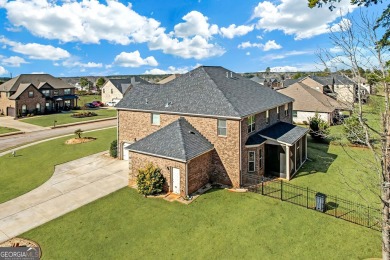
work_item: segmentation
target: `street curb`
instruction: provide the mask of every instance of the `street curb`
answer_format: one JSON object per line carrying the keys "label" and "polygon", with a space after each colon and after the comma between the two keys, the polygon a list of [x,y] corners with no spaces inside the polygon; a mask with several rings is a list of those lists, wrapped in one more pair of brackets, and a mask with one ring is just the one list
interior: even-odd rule
{"label": "street curb", "polygon": [[22,131],[15,131],[17,132],[13,132],[1,134],[0,133],[0,137],[12,136],[13,135],[23,134],[26,132]]}
{"label": "street curb", "polygon": [[60,125],[53,127],[49,127],[52,129],[62,128],[70,126],[81,125],[85,124],[98,122],[111,120],[116,119],[118,118],[116,117],[110,117],[108,118],[99,119],[95,120],[85,121],[73,123],[66,124]]}

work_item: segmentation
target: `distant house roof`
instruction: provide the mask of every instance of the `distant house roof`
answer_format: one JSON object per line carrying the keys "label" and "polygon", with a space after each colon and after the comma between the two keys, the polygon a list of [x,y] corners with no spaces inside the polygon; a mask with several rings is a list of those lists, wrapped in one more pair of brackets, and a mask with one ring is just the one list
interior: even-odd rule
{"label": "distant house roof", "polygon": [[286,79],[284,80],[283,81],[283,87],[288,87],[293,84],[301,80],[302,79]]}
{"label": "distant house roof", "polygon": [[310,78],[318,83],[322,86],[341,85],[351,85],[355,84],[353,80],[352,80],[346,76],[337,74],[332,74],[332,75],[324,77],[325,76],[308,76],[299,81],[301,82],[303,81],[307,78]]}
{"label": "distant house roof", "polygon": [[267,110],[293,101],[294,100],[269,88],[258,84],[250,80],[219,66],[201,66],[163,85],[137,85],[117,104],[116,108],[134,110],[184,114],[212,116],[220,117],[241,118],[249,115]]}
{"label": "distant house roof", "polygon": [[111,82],[114,86],[116,88],[123,94],[125,94],[128,90],[130,86],[133,86],[139,84],[151,84],[138,76],[133,76],[129,78],[112,79],[108,79],[106,83],[103,85],[105,85],[109,82]]}
{"label": "distant house roof", "polygon": [[283,122],[279,122],[279,123],[273,125],[267,128],[256,133],[262,137],[273,140],[290,145],[292,145],[297,141],[300,139],[309,132],[309,129],[307,128],[302,127]]}
{"label": "distant house roof", "polygon": [[304,111],[310,111],[314,112],[316,111],[321,112],[325,112],[329,113],[334,111],[336,109],[347,109],[349,108],[345,105],[318,91],[302,83],[298,82],[288,87],[277,91],[292,98],[296,101],[293,104],[293,110]]}
{"label": "distant house roof", "polygon": [[260,78],[256,76],[253,77],[249,79],[260,84],[264,85],[264,82],[268,81],[264,78]]}
{"label": "distant house roof", "polygon": [[128,150],[145,154],[157,156],[186,162],[204,153],[214,149],[214,146],[187,121],[183,118],[179,118],[179,119],[142,139],[132,144],[126,148]]}
{"label": "distant house roof", "polygon": [[47,83],[55,89],[62,89],[75,88],[58,78],[52,76],[48,74],[22,74],[17,77],[13,78],[10,80],[0,85],[0,91],[13,92],[17,91],[19,85],[24,84],[32,84],[37,88],[42,85],[40,84],[43,83]]}
{"label": "distant house roof", "polygon": [[171,75],[170,75],[166,77],[158,82],[156,83],[159,84],[165,84],[181,76],[181,74],[173,74]]}

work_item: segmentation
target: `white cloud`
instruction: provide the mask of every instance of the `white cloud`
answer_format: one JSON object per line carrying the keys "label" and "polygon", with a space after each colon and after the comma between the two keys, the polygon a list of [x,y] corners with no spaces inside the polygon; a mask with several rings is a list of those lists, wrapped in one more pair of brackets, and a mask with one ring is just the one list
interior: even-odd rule
{"label": "white cloud", "polygon": [[0,75],[5,75],[9,73],[4,67],[0,66]]}
{"label": "white cloud", "polygon": [[5,58],[1,60],[1,63],[4,65],[12,67],[20,67],[21,64],[25,64],[29,63],[22,58],[18,56],[10,56],[12,57]]}
{"label": "white cloud", "polygon": [[146,57],[148,58],[143,59],[138,51],[128,53],[126,52],[121,52],[120,54],[116,56],[114,60],[114,64],[115,64],[122,67],[139,67],[145,65],[152,66],[156,66],[159,64],[153,56]]}
{"label": "white cloud", "polygon": [[250,54],[250,52],[246,52],[246,55],[249,56]]}
{"label": "white cloud", "polygon": [[[72,57],[62,62],[62,65],[66,67],[73,67],[88,68],[102,68],[104,64],[100,63],[90,62],[84,63],[80,62],[77,57]],[[60,65],[57,63],[52,64],[55,66],[56,66]]]}
{"label": "white cloud", "polygon": [[234,24],[233,24],[228,27],[223,27],[220,29],[221,33],[222,36],[226,38],[231,39],[237,36],[241,36],[245,35],[250,32],[254,29],[254,25],[249,26],[243,25],[237,26]]}
{"label": "white cloud", "polygon": [[317,8],[309,9],[307,6],[307,1],[299,0],[281,0],[278,5],[268,1],[260,2],[255,8],[252,17],[254,19],[258,19],[256,27],[259,29],[263,29],[266,31],[280,30],[289,35],[293,35],[296,40],[308,38],[329,32],[329,28],[333,26],[337,19],[340,18],[341,14],[346,14],[348,10],[351,11],[357,7],[350,4],[349,1],[342,1],[337,4],[340,10],[335,10],[331,12],[326,8]]}
{"label": "white cloud", "polygon": [[61,48],[56,47],[49,45],[45,45],[34,43],[30,43],[24,44],[17,42],[12,41],[0,35],[0,42],[6,45],[11,47],[12,51],[28,56],[30,59],[45,60],[58,60],[70,57],[69,52]]}
{"label": "white cloud", "polygon": [[293,50],[294,51],[290,51],[282,53],[274,54],[270,54],[262,57],[264,58],[261,59],[269,61],[272,60],[284,59],[288,57],[293,56],[307,55],[314,54],[314,51],[308,50],[299,51]]}
{"label": "white cloud", "polygon": [[189,58],[202,59],[215,56],[219,56],[226,52],[225,50],[219,46],[215,44],[209,43],[203,36],[197,35],[192,38],[184,38],[181,42],[177,38],[173,38],[166,34],[162,34],[154,39],[149,43],[149,48],[152,50],[161,50],[165,53],[175,55],[184,58]]}
{"label": "white cloud", "polygon": [[264,51],[268,51],[274,49],[281,49],[282,47],[282,46],[276,43],[275,40],[270,40],[268,41],[267,41],[263,48]]}
{"label": "white cloud", "polygon": [[306,71],[304,72],[313,71],[317,71],[322,70],[318,68],[318,65],[314,64],[298,64],[294,66],[281,66],[271,67],[271,72],[291,72]]}
{"label": "white cloud", "polygon": [[181,18],[186,22],[180,23],[174,26],[174,32],[177,37],[188,37],[198,35],[203,37],[207,39],[213,35],[218,33],[218,26],[214,24],[213,26],[208,23],[208,18],[201,13],[197,11],[192,11]]}
{"label": "white cloud", "polygon": [[37,36],[49,39],[58,39],[65,42],[79,41],[85,43],[99,43],[100,40],[105,40],[119,44],[128,44],[132,42],[145,42],[154,35],[161,33],[163,29],[159,28],[160,23],[153,19],[142,16],[132,10],[131,4],[126,5],[114,0],[107,0],[106,5],[96,0],[70,1],[50,1],[44,0],[34,1],[16,0],[3,3],[3,7],[7,10],[7,17],[12,24],[17,27],[24,27],[33,34]]}
{"label": "white cloud", "polygon": [[275,40],[270,40],[265,43],[266,44],[258,43],[252,43],[248,41],[247,42],[243,42],[237,46],[239,47],[237,48],[243,49],[250,48],[254,48],[254,47],[262,49],[264,51],[268,51],[274,49],[281,49],[282,47],[282,46],[276,43]]}
{"label": "white cloud", "polygon": [[39,72],[31,72],[31,74],[46,74],[46,73],[42,71],[37,71]]}
{"label": "white cloud", "polygon": [[155,68],[156,69],[146,70],[144,74],[183,74],[201,65],[199,64],[195,64],[197,65],[190,67],[192,66],[179,67],[177,68],[173,66],[169,66],[166,70]]}

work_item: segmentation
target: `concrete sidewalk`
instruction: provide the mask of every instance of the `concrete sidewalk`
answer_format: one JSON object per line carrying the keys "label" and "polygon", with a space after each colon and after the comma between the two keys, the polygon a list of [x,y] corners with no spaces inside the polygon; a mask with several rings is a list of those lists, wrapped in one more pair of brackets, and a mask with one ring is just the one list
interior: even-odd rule
{"label": "concrete sidewalk", "polygon": [[5,127],[13,128],[18,129],[23,132],[27,133],[31,132],[40,131],[48,129],[50,129],[50,127],[44,127],[31,124],[23,122],[19,120],[14,120],[14,118],[6,116],[2,117],[0,117],[0,126]]}
{"label": "concrete sidewalk", "polygon": [[12,238],[80,207],[127,186],[128,182],[128,162],[115,159],[108,157],[107,152],[103,152],[56,166],[53,176],[45,183],[39,187],[21,196],[7,202],[0,204],[0,243]]}

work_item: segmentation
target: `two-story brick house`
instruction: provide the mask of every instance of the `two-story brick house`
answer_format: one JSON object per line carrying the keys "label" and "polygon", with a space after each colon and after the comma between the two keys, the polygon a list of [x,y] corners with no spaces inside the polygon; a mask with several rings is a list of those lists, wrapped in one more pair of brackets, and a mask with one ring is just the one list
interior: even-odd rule
{"label": "two-story brick house", "polygon": [[167,182],[167,190],[185,196],[190,194],[209,182],[215,182],[238,187],[254,184],[263,176],[270,175],[290,179],[307,158],[306,139],[307,129],[292,125],[292,99],[269,88],[256,83],[222,67],[214,67],[202,66],[162,85],[138,85],[132,88],[117,105],[118,115],[118,131],[119,157],[125,160],[129,160],[130,178],[135,178],[139,169],[151,162],[160,167]]}
{"label": "two-story brick house", "polygon": [[41,114],[50,112],[54,112],[66,109],[70,109],[77,105],[77,97],[75,94],[75,88],[63,81],[48,74],[22,74],[0,85],[0,114],[16,117],[32,113],[37,114]]}

